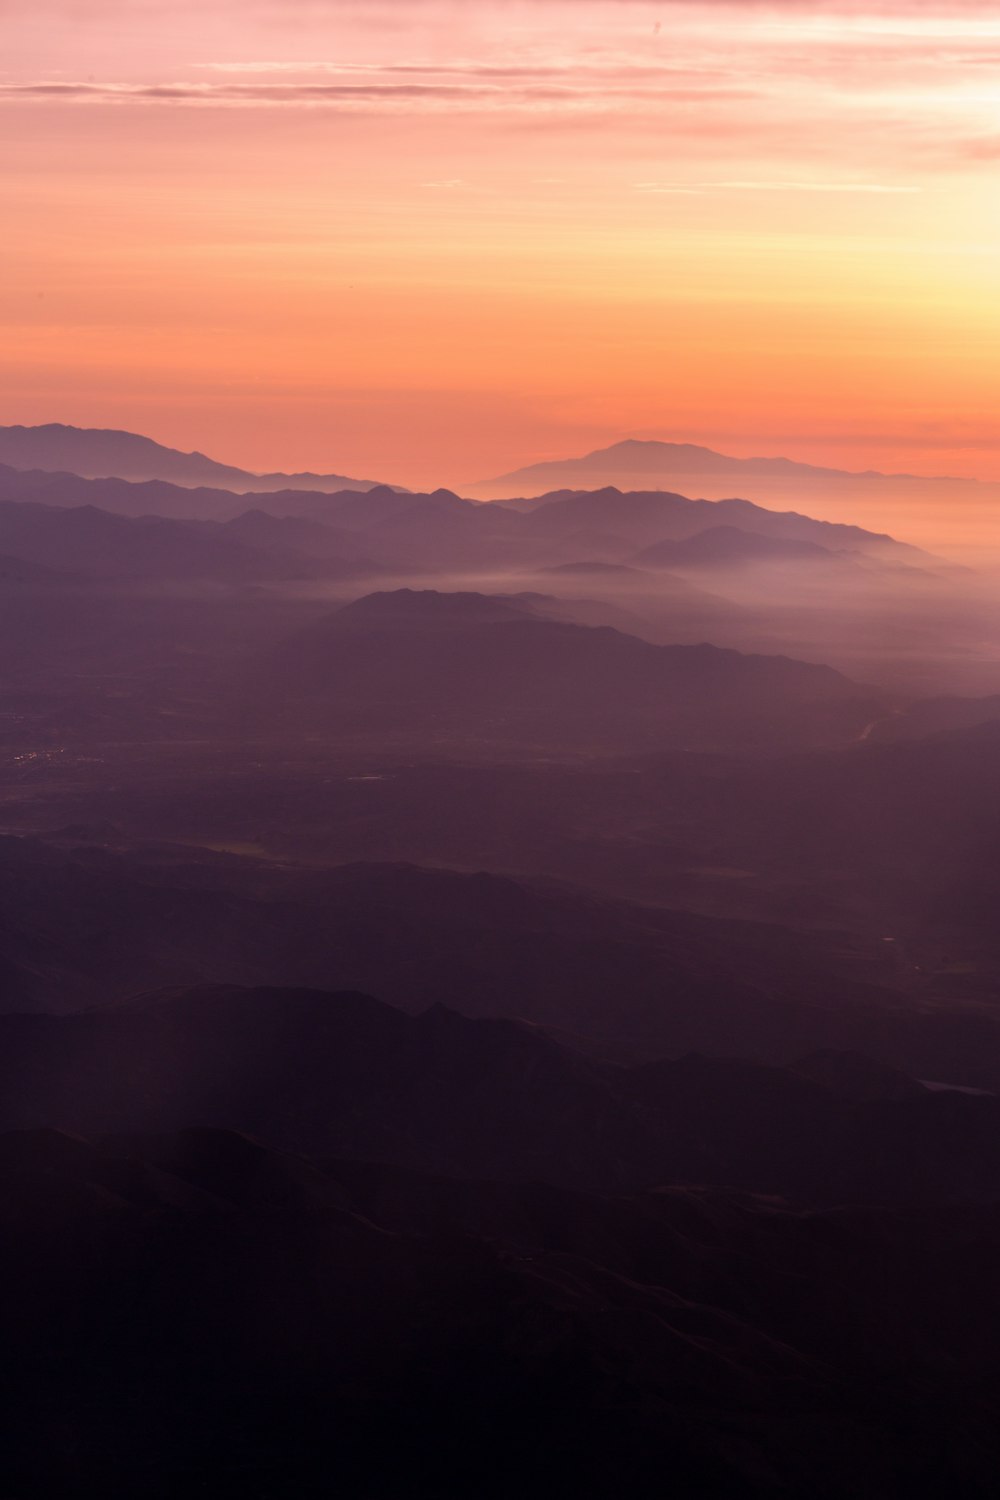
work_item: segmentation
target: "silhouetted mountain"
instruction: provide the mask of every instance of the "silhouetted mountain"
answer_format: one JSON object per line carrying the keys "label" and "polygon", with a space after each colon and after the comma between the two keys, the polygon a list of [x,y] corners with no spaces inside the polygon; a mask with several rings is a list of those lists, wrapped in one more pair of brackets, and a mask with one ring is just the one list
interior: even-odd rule
{"label": "silhouetted mountain", "polygon": [[149,438],[124,431],[78,428],[57,423],[44,425],[0,427],[0,463],[21,470],[41,470],[66,472],[85,478],[118,478],[126,480],[163,480],[181,486],[211,486],[243,492],[287,489],[340,491],[349,489],[363,491],[376,487],[377,481],[355,480],[338,475],[317,475],[309,473],[260,475],[219,463],[199,453],[186,453],[160,445]]}
{"label": "silhouetted mountain", "polygon": [[884,534],[876,534],[851,525],[821,521],[793,512],[772,511],[743,499],[693,500],[681,495],[658,491],[623,492],[610,487],[593,491],[557,492],[544,498],[544,502],[521,514],[526,532],[540,539],[569,536],[600,525],[613,533],[619,544],[632,543],[633,549],[668,540],[683,541],[723,526],[755,536],[790,542],[809,543],[832,551],[851,550],[897,560],[929,561],[927,555]]}
{"label": "silhouetted mountain", "polygon": [[14,554],[25,578],[44,576],[41,570],[59,571],[68,581],[72,576],[110,581],[153,579],[243,581],[281,580],[370,575],[376,566],[362,559],[352,537],[321,526],[270,518],[241,517],[225,525],[171,520],[153,516],[129,518],[92,507],[64,508],[40,504],[0,501],[0,547]]}
{"label": "silhouetted mountain", "polygon": [[275,516],[263,510],[255,509],[243,513],[222,525],[221,532],[226,538],[235,538],[259,551],[314,559],[346,561],[359,559],[362,547],[353,531],[318,520],[293,516]]}
{"label": "silhouetted mountain", "polygon": [[879,690],[856,685],[831,669],[777,657],[747,656],[706,645],[658,647],[608,628],[590,628],[528,616],[511,601],[486,596],[403,590],[364,598],[291,638],[251,685],[257,725],[273,721],[340,734],[376,731],[491,740],[591,752],[674,746],[711,750],[736,743],[761,750],[852,742],[887,701]]}
{"label": "silhouetted mountain", "polygon": [[[132,482],[115,478],[94,480],[63,473],[23,472],[0,465],[0,500],[76,509],[87,507],[144,520],[157,516],[180,521],[234,522],[247,513],[327,524],[343,537],[355,533],[366,554],[379,563],[406,572],[464,569],[486,573],[582,565],[589,569],[627,565],[638,549],[727,527],[757,537],[870,555],[886,562],[929,564],[928,556],[887,536],[772,510],[742,500],[696,501],[661,492],[622,494],[618,489],[549,495],[545,504],[524,513],[504,505],[483,505],[442,490],[416,496],[381,486],[362,494],[352,491],[321,493],[292,489],[248,495],[217,488],[189,488],[162,481]],[[310,553],[306,532],[288,526],[276,544]],[[792,547],[776,549],[793,559]]]}
{"label": "silhouetted mountain", "polygon": [[860,473],[802,463],[779,457],[735,458],[696,444],[627,439],[579,458],[544,462],[468,486],[469,492],[490,499],[516,495],[535,496],[559,488],[585,489],[595,484],[620,483],[630,475],[649,477],[660,474],[668,482],[677,475],[715,477],[736,481],[744,477],[797,479],[803,482],[814,479],[859,480],[906,480],[918,477],[909,475],[883,475],[871,470]]}
{"label": "silhouetted mountain", "polygon": [[354,547],[403,572],[436,571],[457,566],[492,572],[513,563],[531,570],[552,555],[552,548],[521,535],[520,518],[507,511],[466,501],[444,490],[420,496],[378,485],[362,494],[354,490],[329,492],[288,489],[274,492],[238,493],[226,489],[184,486],[159,480],[138,482],[116,479],[86,479],[72,474],[24,471],[0,465],[0,501],[76,510],[87,508],[147,522],[159,517],[179,522],[234,523],[249,512],[303,525],[273,528],[275,543],[310,557],[312,553],[304,523],[328,524],[342,538],[355,535]]}

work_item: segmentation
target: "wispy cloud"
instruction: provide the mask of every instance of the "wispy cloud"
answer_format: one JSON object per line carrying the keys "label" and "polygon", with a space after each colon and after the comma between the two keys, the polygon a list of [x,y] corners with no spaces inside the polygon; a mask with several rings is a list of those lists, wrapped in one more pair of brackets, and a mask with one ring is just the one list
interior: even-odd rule
{"label": "wispy cloud", "polygon": [[563,75],[511,71],[503,83],[494,69],[494,76],[466,74],[427,79],[387,77],[380,70],[361,82],[296,80],[282,83],[203,83],[186,81],[145,84],[64,79],[44,79],[15,83],[0,83],[0,101],[57,100],[86,103],[146,103],[204,105],[374,105],[410,107],[475,108],[504,112],[532,108],[601,110],[620,104],[635,106],[750,101],[756,93],[748,87],[698,86],[669,77],[657,88],[621,77],[598,88]]}
{"label": "wispy cloud", "polygon": [[689,183],[672,183],[642,182],[634,184],[636,190],[649,193],[682,194],[697,194],[732,191],[743,192],[787,192],[909,195],[923,191],[919,185],[889,184],[870,182],[835,182],[817,179],[804,181],[712,181]]}
{"label": "wispy cloud", "polygon": [[[968,171],[993,159],[990,147],[969,145],[992,136],[998,100],[989,80],[998,55],[1000,17],[972,0],[759,0],[406,0],[326,1],[206,0],[198,13],[184,0],[169,10],[164,0],[104,0],[104,19],[120,16],[124,42],[71,71],[75,53],[96,34],[71,31],[88,7],[40,0],[31,32],[37,52],[49,51],[39,17],[63,14],[67,32],[51,31],[52,45],[63,50],[63,70],[9,66],[0,77],[0,103],[317,110],[431,117],[451,113],[509,122],[510,129],[601,129],[603,152],[616,137],[624,150],[651,159],[653,139],[687,133],[690,160],[715,159],[722,170],[693,184],[671,178],[644,190],[683,193],[736,191],[874,194],[912,192],[886,175],[923,157],[931,170],[940,170],[954,142],[953,161]],[[817,161],[836,164],[811,181]]]}

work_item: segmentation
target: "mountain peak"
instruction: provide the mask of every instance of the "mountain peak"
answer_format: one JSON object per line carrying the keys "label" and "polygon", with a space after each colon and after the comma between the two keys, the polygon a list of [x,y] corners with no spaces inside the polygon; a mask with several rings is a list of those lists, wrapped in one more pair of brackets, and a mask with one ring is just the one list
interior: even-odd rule
{"label": "mountain peak", "polygon": [[[731,497],[734,483],[753,498],[762,498],[759,487],[791,482],[800,485],[811,482],[850,484],[943,483],[943,479],[902,474],[847,470],[797,461],[781,456],[735,457],[698,444],[629,437],[581,456],[537,463],[467,487],[467,494],[480,499],[531,497],[558,490],[593,490],[599,485],[627,490],[666,488],[694,494],[691,481],[698,480],[698,492],[705,493],[715,487],[709,498]],[[743,487],[757,485],[756,495]],[[947,483],[973,483],[948,479]]]}

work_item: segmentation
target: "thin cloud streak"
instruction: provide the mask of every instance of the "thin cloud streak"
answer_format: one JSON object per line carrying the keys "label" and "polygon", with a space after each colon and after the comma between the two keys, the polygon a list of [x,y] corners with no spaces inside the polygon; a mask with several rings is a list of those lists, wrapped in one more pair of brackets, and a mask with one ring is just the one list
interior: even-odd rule
{"label": "thin cloud streak", "polygon": [[728,181],[664,184],[652,182],[634,184],[636,190],[651,193],[678,193],[682,194],[733,191],[886,194],[915,194],[924,191],[921,187],[914,185],[827,182],[820,180],[808,181]]}
{"label": "thin cloud streak", "polygon": [[459,105],[509,110],[540,105],[598,108],[616,101],[660,103],[700,103],[749,101],[755,97],[753,90],[736,88],[694,89],[677,87],[666,91],[621,87],[600,92],[552,85],[508,89],[484,84],[412,83],[233,85],[91,83],[80,81],[41,81],[22,84],[0,84],[0,101],[62,100],[89,103],[176,103],[200,105],[234,104],[265,105],[384,103]]}

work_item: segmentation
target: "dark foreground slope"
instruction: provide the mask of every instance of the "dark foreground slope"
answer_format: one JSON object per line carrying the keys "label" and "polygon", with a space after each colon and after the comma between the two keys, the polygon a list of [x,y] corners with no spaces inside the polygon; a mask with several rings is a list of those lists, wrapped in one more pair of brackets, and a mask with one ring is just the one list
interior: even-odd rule
{"label": "dark foreground slope", "polygon": [[1000,1375],[992,1330],[1000,1313],[1000,1221],[995,1208],[799,1212],[759,1199],[687,1189],[609,1198],[542,1187],[452,1181],[338,1160],[319,1164],[269,1151],[240,1135],[198,1128],[167,1137],[89,1143],[47,1130],[0,1138],[0,1224],[19,1232],[0,1241],[4,1467],[11,1493],[39,1496],[327,1496],[505,1500],[526,1496],[784,1496],[878,1500],[996,1493]]}

